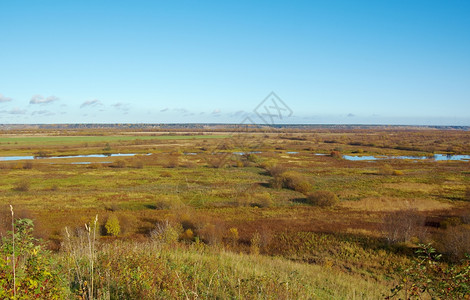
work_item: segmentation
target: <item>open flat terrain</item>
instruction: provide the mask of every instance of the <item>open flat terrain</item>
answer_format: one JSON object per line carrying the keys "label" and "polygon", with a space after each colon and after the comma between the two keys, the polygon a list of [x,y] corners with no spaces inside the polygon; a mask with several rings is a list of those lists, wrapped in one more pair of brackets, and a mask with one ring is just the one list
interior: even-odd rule
{"label": "open flat terrain", "polygon": [[[451,261],[470,249],[470,239],[460,242],[459,246],[450,246],[449,237],[456,232],[468,232],[470,202],[470,133],[464,130],[408,129],[379,127],[370,129],[350,128],[335,129],[263,128],[237,132],[233,130],[168,132],[101,129],[83,131],[77,130],[5,130],[0,137],[0,194],[2,234],[8,229],[10,203],[15,208],[16,216],[34,219],[36,236],[48,241],[48,247],[56,252],[64,248],[65,228],[81,228],[97,216],[101,243],[109,248],[119,242],[147,244],[156,225],[166,221],[180,227],[178,253],[187,260],[223,260],[225,264],[255,261],[264,276],[274,276],[271,264],[281,264],[285,277],[296,269],[304,280],[312,280],[313,272],[327,281],[329,276],[342,279],[337,290],[335,284],[325,284],[325,290],[320,291],[313,288],[296,295],[283,290],[283,296],[305,298],[311,293],[323,298],[352,298],[353,294],[363,298],[379,298],[387,294],[399,278],[398,270],[408,264],[418,243],[431,242]],[[335,195],[340,202],[326,205],[315,205],[313,194],[318,191]],[[120,231],[115,237],[104,226],[112,216],[118,219]],[[208,249],[206,255],[191,250],[195,243],[202,243]],[[403,225],[410,229],[405,233],[395,230]],[[434,154],[443,154],[447,159],[436,160]],[[194,282],[186,277],[188,290]],[[227,274],[238,278],[249,275]],[[271,295],[280,295],[278,291],[270,290]],[[356,159],[370,156],[369,161]],[[194,286],[197,294],[203,293]],[[239,270],[246,273],[246,266]]]}

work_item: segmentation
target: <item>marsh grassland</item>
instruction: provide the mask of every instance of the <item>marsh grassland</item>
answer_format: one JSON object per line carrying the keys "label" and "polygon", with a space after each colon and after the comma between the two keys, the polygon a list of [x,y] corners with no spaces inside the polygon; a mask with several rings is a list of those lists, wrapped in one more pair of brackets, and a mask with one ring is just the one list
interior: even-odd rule
{"label": "marsh grassland", "polygon": [[[460,260],[470,251],[470,162],[466,160],[433,160],[433,154],[470,155],[470,135],[468,131],[451,129],[376,127],[365,128],[326,128],[259,128],[238,132],[230,128],[170,131],[144,130],[137,132],[129,129],[49,130],[30,129],[4,130],[0,138],[0,188],[2,255],[0,262],[0,297],[5,298],[27,298],[46,294],[47,298],[114,299],[163,299],[174,298],[197,299],[372,299],[417,297],[464,298],[469,292],[454,278],[468,266]],[[443,272],[404,272],[417,264],[421,244],[430,245],[443,257],[431,263]],[[384,157],[378,160],[349,161],[342,155]],[[449,279],[448,285],[440,287],[422,284],[428,279],[445,283],[444,276]],[[429,159],[389,159],[390,156],[425,156]],[[9,160],[12,156],[34,156],[38,158]],[[9,204],[13,206],[15,220],[12,228],[12,217]],[[416,285],[403,284],[405,277]],[[130,156],[105,156],[118,153]],[[462,282],[470,282],[466,273]]]}

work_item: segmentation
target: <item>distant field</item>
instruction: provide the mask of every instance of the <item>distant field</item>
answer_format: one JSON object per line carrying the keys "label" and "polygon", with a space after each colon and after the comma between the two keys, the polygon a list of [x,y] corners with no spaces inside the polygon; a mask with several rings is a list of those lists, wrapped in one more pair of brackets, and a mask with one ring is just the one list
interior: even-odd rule
{"label": "distant field", "polygon": [[47,144],[49,145],[64,144],[86,142],[114,142],[121,141],[144,140],[176,140],[199,139],[225,138],[229,135],[162,135],[158,136],[39,136],[17,137],[0,137],[0,144],[11,144],[26,145]]}

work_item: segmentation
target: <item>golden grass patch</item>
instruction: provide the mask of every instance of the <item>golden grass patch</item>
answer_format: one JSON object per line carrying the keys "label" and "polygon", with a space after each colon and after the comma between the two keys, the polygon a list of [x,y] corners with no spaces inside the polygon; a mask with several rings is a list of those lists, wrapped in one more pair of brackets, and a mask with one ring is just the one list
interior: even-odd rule
{"label": "golden grass patch", "polygon": [[420,183],[412,182],[401,182],[399,183],[384,183],[383,186],[387,188],[397,189],[398,190],[406,192],[419,192],[430,193],[434,191],[434,190],[440,186],[433,184]]}
{"label": "golden grass patch", "polygon": [[431,199],[410,199],[390,197],[383,196],[381,197],[367,197],[362,199],[358,201],[350,201],[341,203],[341,207],[359,210],[378,212],[394,211],[406,209],[416,209],[419,211],[431,211],[436,210],[449,209],[453,207],[452,204],[439,201]]}

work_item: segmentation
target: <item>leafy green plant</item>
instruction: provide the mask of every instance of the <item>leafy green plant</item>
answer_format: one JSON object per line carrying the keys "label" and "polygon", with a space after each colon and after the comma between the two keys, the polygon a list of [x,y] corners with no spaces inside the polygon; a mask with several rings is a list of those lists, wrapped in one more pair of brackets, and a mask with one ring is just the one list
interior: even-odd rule
{"label": "leafy green plant", "polygon": [[120,234],[121,230],[119,220],[116,215],[112,214],[108,219],[105,225],[105,227],[107,234],[114,236],[118,236]]}
{"label": "leafy green plant", "polygon": [[57,270],[53,268],[54,262],[50,252],[44,249],[44,246],[41,241],[33,237],[32,233],[34,228],[33,221],[29,219],[18,219],[13,221],[13,228],[2,240],[0,250],[0,299],[29,299],[33,298],[52,299],[63,299],[65,295],[65,290],[63,286]]}
{"label": "leafy green plant", "polygon": [[404,299],[420,299],[424,298],[439,299],[468,299],[470,296],[470,255],[459,264],[447,264],[440,262],[442,255],[437,253],[435,249],[429,245],[420,244],[419,249],[415,252],[419,255],[413,262],[411,266],[405,270],[399,284],[390,290],[392,294],[386,297],[386,299],[391,299],[399,296],[399,294],[404,294]]}

